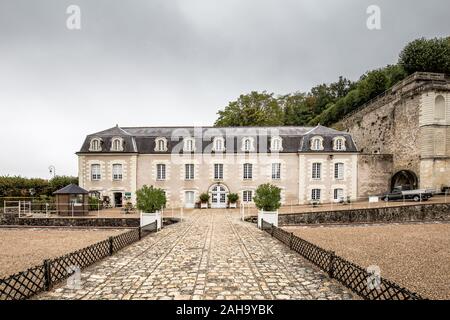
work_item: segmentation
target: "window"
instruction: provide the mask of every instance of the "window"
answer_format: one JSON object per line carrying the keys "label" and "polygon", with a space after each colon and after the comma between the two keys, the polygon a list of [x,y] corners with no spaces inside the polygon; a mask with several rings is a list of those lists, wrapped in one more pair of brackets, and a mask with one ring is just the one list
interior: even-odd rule
{"label": "window", "polygon": [[100,164],[92,164],[91,167],[91,180],[95,181],[100,180],[101,180],[101,168]]}
{"label": "window", "polygon": [[243,192],[243,202],[246,203],[252,202],[252,191],[250,190],[246,190],[244,191]]}
{"label": "window", "polygon": [[166,165],[164,164],[157,164],[157,180],[165,180],[166,178]]}
{"label": "window", "polygon": [[313,163],[312,166],[312,179],[318,180],[321,179],[321,163]]}
{"label": "window", "polygon": [[222,180],[223,178],[223,164],[214,164],[214,179],[217,180]]}
{"label": "window", "polygon": [[247,163],[243,165],[243,178],[247,180],[252,179],[252,164],[248,163]]}
{"label": "window", "polygon": [[191,152],[195,151],[195,140],[193,138],[189,137],[184,139],[184,146],[183,151],[187,152]]}
{"label": "window", "polygon": [[340,201],[343,200],[343,189],[339,188],[338,189],[334,189],[334,200]]}
{"label": "window", "polygon": [[443,96],[442,95],[438,95],[435,100],[435,119],[445,119],[445,100]]}
{"label": "window", "polygon": [[253,139],[249,137],[245,137],[247,138],[243,138],[242,142],[242,146],[241,150],[245,152],[253,151],[254,149],[253,143]]}
{"label": "window", "polygon": [[90,145],[89,151],[101,151],[101,140],[97,138],[95,138],[91,140]]}
{"label": "window", "polygon": [[345,138],[338,137],[340,138],[334,138],[334,150],[337,151],[344,151],[345,149]]}
{"label": "window", "polygon": [[194,164],[185,164],[185,180],[193,180],[194,178]]}
{"label": "window", "polygon": [[112,171],[113,176],[113,180],[122,180],[122,164],[113,164]]}
{"label": "window", "polygon": [[279,137],[273,137],[271,140],[271,146],[270,150],[273,151],[281,151],[282,149],[282,139]]}
{"label": "window", "polygon": [[160,152],[168,151],[167,150],[167,142],[166,138],[161,137],[156,139],[155,140],[155,151]]}
{"label": "window", "polygon": [[319,189],[312,189],[311,192],[311,200],[315,201],[319,201],[321,198],[321,190]]}
{"label": "window", "polygon": [[323,138],[321,137],[313,137],[311,140],[311,149],[315,151],[323,150]]}
{"label": "window", "polygon": [[123,142],[121,138],[115,138],[112,140],[111,149],[113,151],[123,151],[123,146],[122,142]]}
{"label": "window", "polygon": [[281,163],[272,163],[272,178],[273,180],[277,180],[281,179]]}
{"label": "window", "polygon": [[334,175],[335,179],[339,180],[343,180],[344,178],[344,163],[335,163],[334,167]]}
{"label": "window", "polygon": [[225,145],[224,138],[222,137],[215,137],[213,143],[213,151],[217,152],[221,152],[225,150]]}

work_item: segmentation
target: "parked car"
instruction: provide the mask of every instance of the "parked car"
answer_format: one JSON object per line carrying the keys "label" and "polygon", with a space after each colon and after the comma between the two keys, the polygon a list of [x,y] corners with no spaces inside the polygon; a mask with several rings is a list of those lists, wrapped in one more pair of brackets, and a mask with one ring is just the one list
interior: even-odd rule
{"label": "parked car", "polygon": [[409,200],[413,200],[417,202],[423,200],[421,201],[426,201],[434,195],[428,190],[424,189],[408,190],[400,186],[399,187],[395,187],[390,193],[384,193],[381,197],[382,200],[387,201],[403,200],[404,199]]}

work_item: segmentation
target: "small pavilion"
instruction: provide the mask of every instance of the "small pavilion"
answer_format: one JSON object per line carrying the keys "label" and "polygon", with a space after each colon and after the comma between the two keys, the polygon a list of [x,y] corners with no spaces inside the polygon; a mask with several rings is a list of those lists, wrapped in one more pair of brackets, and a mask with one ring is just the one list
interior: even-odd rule
{"label": "small pavilion", "polygon": [[56,191],[53,193],[56,197],[56,210],[58,215],[87,215],[89,212],[89,205],[88,201],[89,197],[89,192],[86,190],[74,184],[71,184],[61,189]]}

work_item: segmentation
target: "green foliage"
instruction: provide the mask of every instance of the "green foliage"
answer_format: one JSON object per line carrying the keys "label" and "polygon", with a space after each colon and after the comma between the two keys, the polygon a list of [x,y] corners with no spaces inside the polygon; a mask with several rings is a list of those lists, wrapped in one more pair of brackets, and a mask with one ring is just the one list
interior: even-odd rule
{"label": "green foliage", "polygon": [[419,39],[408,44],[402,51],[398,64],[366,72],[358,81],[354,82],[342,77],[335,82],[328,84],[321,84],[314,87],[307,93],[297,92],[279,96],[273,94],[253,92],[246,95],[241,95],[237,101],[231,102],[225,109],[218,112],[219,117],[214,125],[219,126],[253,126],[286,125],[298,126],[323,124],[321,125],[333,125],[346,115],[390,88],[410,74],[417,71],[450,73],[450,37],[438,39]]}
{"label": "green foliage", "polygon": [[224,109],[218,112],[219,118],[215,121],[215,126],[272,126],[283,125],[283,112],[277,100],[273,95],[274,94],[265,92],[259,93],[254,91],[249,94],[242,95],[235,101],[230,102]]}
{"label": "green foliage", "polygon": [[441,38],[427,39],[423,38],[415,40],[407,45],[400,54],[399,59],[399,63],[409,75],[415,72],[427,72],[450,73],[450,37],[447,38]]}
{"label": "green foliage", "polygon": [[281,205],[280,201],[281,199],[281,189],[268,183],[259,186],[255,192],[255,196],[253,200],[256,206],[259,210],[270,211],[274,211],[278,209]]}
{"label": "green foliage", "polygon": [[201,202],[204,203],[208,202],[210,198],[209,194],[207,193],[202,193],[199,197]]}
{"label": "green foliage", "polygon": [[78,184],[78,178],[74,177],[58,176],[49,181],[44,179],[36,178],[26,178],[18,176],[0,176],[0,197],[30,197],[51,196],[53,192],[71,183]]}
{"label": "green foliage", "polygon": [[89,209],[90,211],[97,210],[100,208],[101,208],[101,200],[95,197],[89,197],[88,200]]}
{"label": "green foliage", "polygon": [[148,187],[146,184],[142,188],[136,191],[137,198],[137,202],[136,207],[140,210],[146,213],[153,213],[162,209],[166,204],[166,198],[165,193],[162,189],[156,188],[152,186]]}
{"label": "green foliage", "polygon": [[227,196],[229,202],[232,203],[236,203],[239,199],[239,195],[236,193],[229,193]]}

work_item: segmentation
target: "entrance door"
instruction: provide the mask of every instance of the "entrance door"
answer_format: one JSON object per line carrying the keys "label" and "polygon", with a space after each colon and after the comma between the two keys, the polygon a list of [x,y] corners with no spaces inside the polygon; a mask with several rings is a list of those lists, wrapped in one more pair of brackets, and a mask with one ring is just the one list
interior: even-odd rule
{"label": "entrance door", "polygon": [[115,207],[122,207],[122,194],[121,192],[117,192],[115,193],[114,194],[114,203]]}
{"label": "entrance door", "polygon": [[194,208],[195,204],[195,197],[194,199],[195,194],[194,191],[185,191],[185,208]]}
{"label": "entrance door", "polygon": [[214,208],[226,208],[226,195],[227,193],[225,187],[224,187],[220,185],[215,185],[211,190],[211,207]]}

